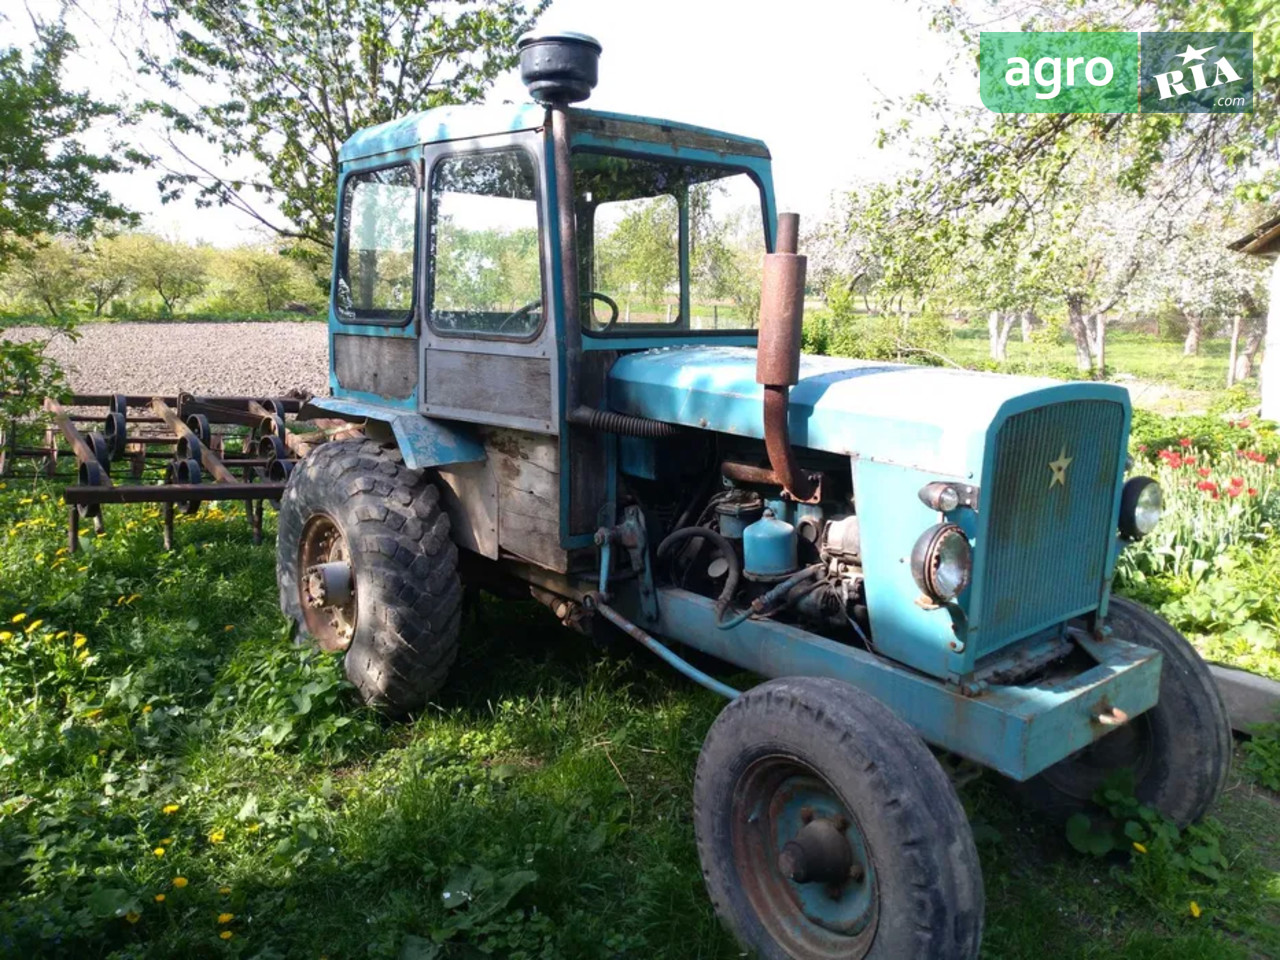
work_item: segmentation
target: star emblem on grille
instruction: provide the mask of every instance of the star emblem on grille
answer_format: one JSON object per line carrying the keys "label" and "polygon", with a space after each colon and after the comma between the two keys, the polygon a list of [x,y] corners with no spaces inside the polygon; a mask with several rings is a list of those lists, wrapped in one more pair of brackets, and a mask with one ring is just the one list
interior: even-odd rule
{"label": "star emblem on grille", "polygon": [[1074,459],[1067,456],[1065,446],[1063,446],[1058,459],[1050,462],[1048,466],[1052,473],[1050,484],[1050,488],[1056,485],[1062,485],[1065,487],[1067,469]]}

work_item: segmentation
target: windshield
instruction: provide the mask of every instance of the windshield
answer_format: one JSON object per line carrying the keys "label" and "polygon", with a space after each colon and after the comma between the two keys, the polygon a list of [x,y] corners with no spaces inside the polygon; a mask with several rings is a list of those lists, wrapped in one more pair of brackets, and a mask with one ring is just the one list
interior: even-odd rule
{"label": "windshield", "polygon": [[757,325],[762,264],[766,246],[761,188],[750,174],[739,168],[579,151],[573,154],[576,215],[584,328],[594,334],[622,334],[649,331],[675,332],[748,331]]}

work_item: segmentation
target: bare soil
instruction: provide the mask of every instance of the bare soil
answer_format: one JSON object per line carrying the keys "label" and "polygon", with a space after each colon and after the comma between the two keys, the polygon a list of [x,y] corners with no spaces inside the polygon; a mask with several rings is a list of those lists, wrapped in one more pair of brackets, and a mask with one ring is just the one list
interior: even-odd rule
{"label": "bare soil", "polygon": [[[295,389],[318,395],[328,393],[327,326],[316,322],[215,323],[120,323],[84,323],[75,342],[61,335],[51,343],[49,353],[66,368],[74,392],[170,395],[185,391],[200,395],[281,395]],[[36,327],[16,327],[2,332],[0,336],[22,339],[47,336],[49,331]]]}

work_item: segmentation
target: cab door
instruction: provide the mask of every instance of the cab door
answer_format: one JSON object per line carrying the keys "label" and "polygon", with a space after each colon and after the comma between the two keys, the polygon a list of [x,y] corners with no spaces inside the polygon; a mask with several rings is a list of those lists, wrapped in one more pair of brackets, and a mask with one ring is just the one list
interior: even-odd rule
{"label": "cab door", "polygon": [[426,148],[427,280],[422,338],[419,410],[423,415],[553,435],[558,433],[559,407],[554,375],[556,358],[554,325],[549,322],[543,250],[543,164],[536,131],[430,145]]}
{"label": "cab door", "polygon": [[329,312],[330,391],[334,395],[413,411],[418,403],[418,324],[421,279],[419,241],[422,219],[421,150],[416,149],[351,161],[343,166],[339,188],[339,216]]}

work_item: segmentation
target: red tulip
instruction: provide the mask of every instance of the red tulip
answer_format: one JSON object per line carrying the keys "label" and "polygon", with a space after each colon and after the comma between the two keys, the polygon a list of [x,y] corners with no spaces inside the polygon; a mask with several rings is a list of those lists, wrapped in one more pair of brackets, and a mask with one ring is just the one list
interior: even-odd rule
{"label": "red tulip", "polygon": [[1193,442],[1191,438],[1181,438],[1179,441],[1180,445],[1184,448],[1192,446]]}

